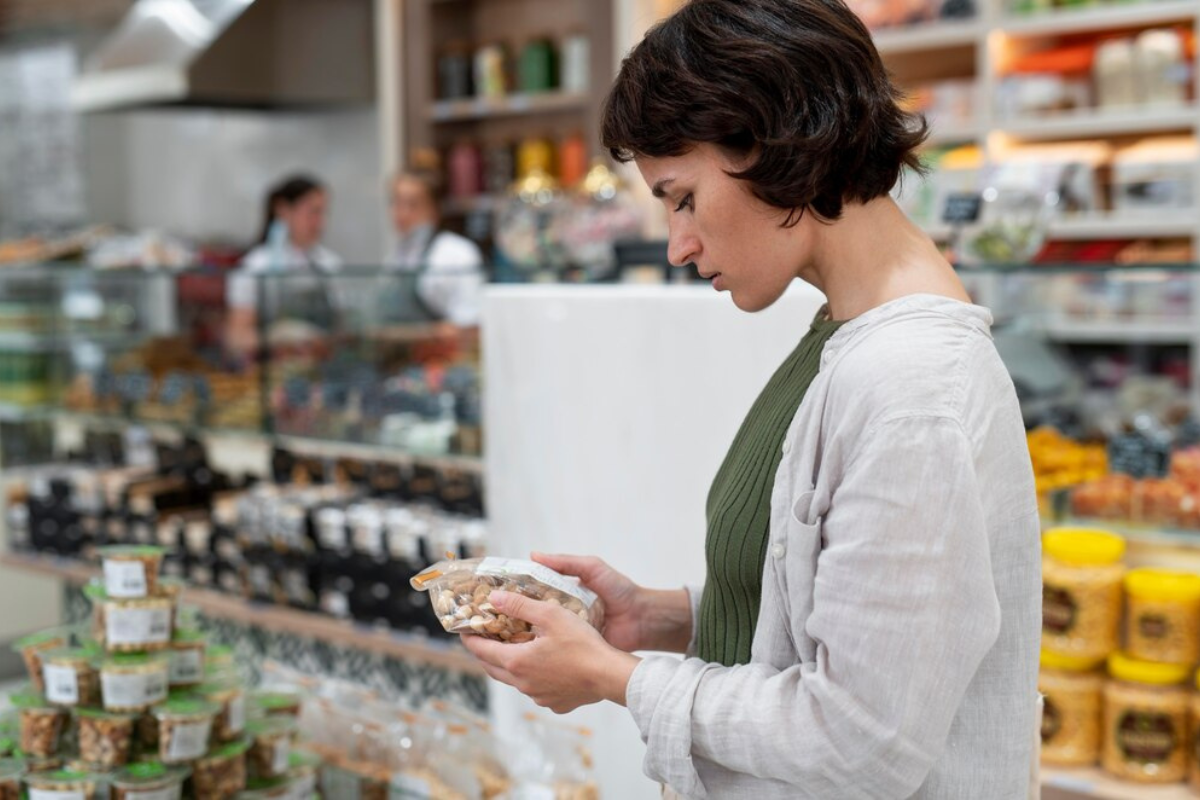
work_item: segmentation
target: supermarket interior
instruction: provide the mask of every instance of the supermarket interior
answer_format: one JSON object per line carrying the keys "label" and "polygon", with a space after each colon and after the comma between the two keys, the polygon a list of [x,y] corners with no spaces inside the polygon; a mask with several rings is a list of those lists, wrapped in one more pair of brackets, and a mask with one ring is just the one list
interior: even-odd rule
{"label": "supermarket interior", "polygon": [[[675,590],[706,583],[709,490],[749,408],[826,300],[800,279],[767,310],[745,315],[694,266],[671,265],[671,218],[637,170],[601,145],[606,99],[627,53],[688,0],[0,0],[0,800],[480,799],[645,800],[667,796],[646,752],[651,727],[614,702],[557,714],[504,683],[461,642],[476,635],[516,648],[542,635],[539,626],[497,610],[491,590],[504,587],[562,607],[604,630],[605,602],[572,572],[526,561],[536,552],[597,555],[641,585]],[[925,175],[906,167],[890,196],[954,267],[972,301],[991,310],[991,335],[1018,397],[1042,527],[1041,731],[1030,797],[1171,800],[1200,796],[1200,101],[1197,92],[1198,0],[844,0],[866,26],[907,110],[925,116],[930,132],[918,151]],[[1010,800],[980,786],[976,795],[921,793],[913,797]],[[764,797],[829,797],[777,788]],[[838,798],[879,797],[847,786]]]}

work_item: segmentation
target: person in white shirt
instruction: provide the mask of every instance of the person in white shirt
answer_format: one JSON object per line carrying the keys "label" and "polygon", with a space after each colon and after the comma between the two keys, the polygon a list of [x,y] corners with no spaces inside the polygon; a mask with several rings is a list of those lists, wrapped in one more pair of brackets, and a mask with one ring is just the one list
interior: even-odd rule
{"label": "person in white shirt", "polygon": [[409,296],[421,307],[417,312],[460,326],[478,325],[484,279],[482,254],[474,242],[450,231],[439,229],[440,180],[434,172],[410,168],[397,174],[391,182],[391,213],[398,239],[396,249],[386,265],[391,270],[417,274],[416,291]]}
{"label": "person in white shirt", "polygon": [[[294,175],[271,188],[266,200],[263,226],[258,245],[246,254],[239,270],[231,275],[227,284],[227,301],[229,309],[227,341],[232,350],[251,353],[258,344],[257,327],[260,305],[265,303],[268,316],[273,320],[289,317],[301,318],[319,327],[329,327],[336,312],[332,299],[333,293],[324,277],[341,270],[342,260],[338,255],[321,244],[329,206],[328,190],[317,180],[306,175]],[[286,281],[263,281],[262,275],[288,274]],[[260,285],[268,290],[263,298],[259,297]]]}

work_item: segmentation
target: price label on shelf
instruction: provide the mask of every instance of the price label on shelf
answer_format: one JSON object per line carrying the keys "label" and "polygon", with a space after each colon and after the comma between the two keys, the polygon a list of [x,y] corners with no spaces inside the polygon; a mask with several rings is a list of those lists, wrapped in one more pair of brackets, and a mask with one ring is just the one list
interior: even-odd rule
{"label": "price label on shelf", "polygon": [[957,225],[971,224],[978,221],[982,208],[982,196],[978,193],[953,193],[947,196],[943,212],[943,221],[948,224]]}

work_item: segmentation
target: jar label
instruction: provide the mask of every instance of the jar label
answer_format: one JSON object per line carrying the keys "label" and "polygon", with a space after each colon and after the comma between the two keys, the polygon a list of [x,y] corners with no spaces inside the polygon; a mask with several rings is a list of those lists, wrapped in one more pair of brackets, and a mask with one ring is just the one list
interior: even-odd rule
{"label": "jar label", "polygon": [[1043,745],[1050,743],[1057,734],[1061,731],[1063,722],[1062,715],[1057,706],[1048,695],[1043,698],[1044,706],[1041,727],[1041,738]]}
{"label": "jar label", "polygon": [[105,589],[109,596],[117,598],[138,598],[146,596],[148,589],[144,565],[142,561],[129,561],[105,560],[103,564],[103,570],[105,582]]}
{"label": "jar label", "polygon": [[201,682],[204,675],[203,651],[195,648],[173,650],[170,655],[170,675],[169,679],[171,685],[191,684]]}
{"label": "jar label", "polygon": [[110,709],[144,708],[166,700],[168,693],[168,684],[161,670],[147,673],[126,674],[103,672],[101,676],[101,683],[104,707]]}
{"label": "jar label", "polygon": [[1141,636],[1145,638],[1158,640],[1164,639],[1168,636],[1170,629],[1170,622],[1164,615],[1155,613],[1140,615],[1137,620],[1137,627]]}
{"label": "jar label", "polygon": [[49,702],[65,704],[77,704],[79,700],[79,690],[76,670],[68,666],[44,664],[43,670],[46,698]]}
{"label": "jar label", "polygon": [[1146,764],[1168,762],[1178,743],[1178,737],[1172,717],[1166,714],[1135,711],[1126,711],[1118,720],[1115,733],[1117,746],[1127,760]]}
{"label": "jar label", "polygon": [[1078,611],[1078,606],[1071,592],[1065,589],[1045,584],[1043,590],[1043,630],[1053,635],[1062,635],[1068,633],[1074,628]]}
{"label": "jar label", "polygon": [[155,644],[169,642],[171,631],[170,608],[124,608],[114,607],[110,604],[106,611],[106,633],[108,646]]}
{"label": "jar label", "polygon": [[172,761],[180,761],[191,760],[199,758],[207,752],[211,729],[211,719],[197,722],[185,723],[177,723],[173,725],[164,725],[163,736],[169,736],[168,759]]}

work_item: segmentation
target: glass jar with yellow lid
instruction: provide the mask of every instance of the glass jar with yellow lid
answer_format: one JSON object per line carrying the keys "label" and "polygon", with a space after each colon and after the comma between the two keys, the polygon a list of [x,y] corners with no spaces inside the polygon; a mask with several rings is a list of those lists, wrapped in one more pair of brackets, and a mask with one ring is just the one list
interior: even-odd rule
{"label": "glass jar with yellow lid", "polygon": [[1087,766],[1096,764],[1100,758],[1103,703],[1105,677],[1101,669],[1104,659],[1083,659],[1042,651],[1038,684],[1038,690],[1045,697],[1041,731],[1042,746],[1041,757],[1044,763],[1061,766]]}
{"label": "glass jar with yellow lid", "polygon": [[1084,659],[1103,659],[1118,648],[1122,606],[1122,581],[1125,571],[1122,561],[1125,551],[1125,541],[1120,537],[1104,530],[1056,527],[1043,535],[1043,648],[1053,653]]}
{"label": "glass jar with yellow lid", "polygon": [[1190,674],[1190,667],[1136,660],[1124,654],[1114,653],[1108,660],[1110,678],[1105,688],[1105,729],[1102,765],[1107,772],[1119,778],[1141,783],[1171,783],[1185,780],[1188,768],[1188,729],[1189,693],[1185,684]]}
{"label": "glass jar with yellow lid", "polygon": [[1130,571],[1123,579],[1128,603],[1125,628],[1126,652],[1133,657],[1149,661],[1185,665],[1195,664],[1200,658],[1200,575],[1166,570],[1144,568]]}

